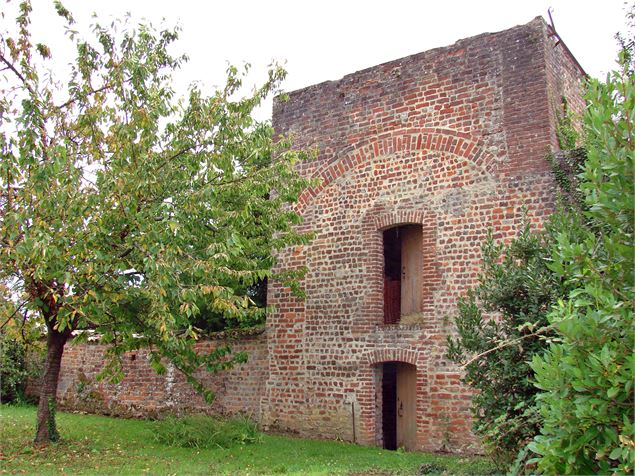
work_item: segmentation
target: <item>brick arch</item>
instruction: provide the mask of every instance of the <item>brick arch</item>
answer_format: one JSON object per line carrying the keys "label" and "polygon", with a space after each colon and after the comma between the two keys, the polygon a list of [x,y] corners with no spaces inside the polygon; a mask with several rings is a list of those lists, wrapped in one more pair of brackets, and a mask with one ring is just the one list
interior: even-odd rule
{"label": "brick arch", "polygon": [[494,156],[485,152],[482,147],[480,142],[473,139],[469,134],[445,128],[418,128],[416,129],[401,129],[371,137],[357,142],[343,149],[336,160],[317,171],[311,178],[320,180],[320,184],[305,190],[298,199],[297,209],[301,210],[333,182],[350,171],[375,158],[403,151],[437,151],[451,153],[466,160],[487,172],[492,172],[495,165]]}
{"label": "brick arch", "polygon": [[429,224],[434,224],[435,227],[437,217],[435,213],[427,210],[399,209],[394,209],[396,210],[385,211],[377,213],[369,213],[367,218],[372,222],[372,227],[374,230],[381,231],[397,226],[407,224],[420,224],[424,225]]}
{"label": "brick arch", "polygon": [[383,244],[382,235],[384,230],[400,225],[411,224],[420,225],[422,233],[424,269],[422,279],[423,292],[421,298],[421,311],[433,315],[434,309],[434,293],[441,288],[443,276],[441,270],[441,264],[437,255],[438,215],[431,210],[406,201],[398,204],[387,204],[381,203],[366,211],[361,220],[361,234],[364,240],[367,259],[373,263],[380,263],[377,267],[373,268],[367,277],[368,288],[360,307],[354,327],[358,326],[361,333],[370,318],[373,325],[383,323]]}
{"label": "brick arch", "polygon": [[372,366],[386,362],[394,361],[407,363],[416,366],[420,365],[418,352],[410,349],[398,348],[385,348],[381,349],[376,349],[368,352],[366,356],[368,363]]}

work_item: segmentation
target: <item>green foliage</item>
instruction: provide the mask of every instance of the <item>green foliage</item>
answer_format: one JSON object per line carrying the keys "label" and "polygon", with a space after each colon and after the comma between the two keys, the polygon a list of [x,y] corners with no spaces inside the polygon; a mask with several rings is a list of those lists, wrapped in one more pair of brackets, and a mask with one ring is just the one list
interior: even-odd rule
{"label": "green foliage", "polygon": [[171,416],[164,420],[157,422],[154,435],[156,441],[165,445],[192,448],[230,448],[237,445],[251,444],[260,442],[262,438],[256,423],[245,417],[228,420],[223,420],[206,416],[187,416],[178,418]]}
{"label": "green foliage", "polygon": [[536,389],[532,382],[532,372],[528,364],[533,356],[542,352],[545,346],[544,337],[550,334],[546,315],[550,307],[564,293],[561,283],[546,266],[551,235],[550,231],[535,234],[527,224],[519,235],[507,245],[495,242],[490,233],[482,248],[483,262],[478,286],[470,291],[467,296],[459,301],[457,314],[454,318],[458,336],[448,338],[448,358],[465,366],[464,382],[478,390],[472,401],[475,432],[482,437],[485,446],[502,468],[511,463],[518,450],[539,431],[540,420],[535,404]]}
{"label": "green foliage", "polygon": [[424,463],[419,467],[417,472],[417,476],[430,475],[438,475],[447,474],[447,468],[443,465],[436,463]]}
{"label": "green foliage", "polygon": [[545,159],[550,163],[555,180],[558,186],[557,192],[559,201],[561,206],[570,208],[573,211],[579,211],[585,208],[584,199],[583,195],[579,189],[578,175],[582,169],[586,158],[586,148],[578,148],[570,150],[562,150],[556,155],[549,154]]}
{"label": "green foliage", "polygon": [[577,147],[580,135],[574,126],[574,123],[570,109],[569,109],[567,100],[563,97],[562,99],[563,113],[558,115],[557,122],[556,132],[560,148],[564,150],[573,150]]}
{"label": "green foliage", "polygon": [[24,391],[27,379],[29,375],[26,359],[26,352],[24,344],[20,341],[12,338],[0,332],[0,401],[5,403],[10,402],[18,402],[24,399]]}
{"label": "green foliage", "polygon": [[633,430],[634,406],[633,376],[635,372],[633,349],[635,337],[633,329],[634,256],[633,248],[634,216],[633,178],[635,150],[635,76],[624,51],[621,56],[622,70],[611,73],[605,83],[591,81],[587,98],[588,106],[585,118],[588,157],[579,179],[586,206],[584,220],[573,227],[561,223],[552,251],[550,269],[570,287],[570,291],[549,314],[549,320],[556,331],[557,337],[543,356],[535,355],[531,364],[535,372],[536,384],[542,391],[538,398],[543,424],[541,432],[528,447],[539,456],[535,459],[539,472],[554,474],[628,474],[635,470],[635,447]]}
{"label": "green foliage", "polygon": [[[57,13],[68,22],[67,39],[74,44],[77,55],[69,76],[61,81],[50,80],[47,62],[52,52],[44,45],[33,45],[30,30],[31,3],[20,2],[16,25],[4,25],[0,35],[0,60],[5,71],[0,84],[0,284],[5,284],[14,307],[26,310],[27,321],[38,320],[63,342],[76,329],[93,329],[111,349],[104,374],[118,380],[121,376],[120,353],[150,346],[152,365],[164,372],[163,358],[168,358],[200,392],[206,391],[192,374],[198,369],[219,370],[245,359],[225,347],[208,354],[197,354],[192,347],[211,319],[234,328],[262,322],[266,310],[250,296],[250,288],[272,276],[275,260],[271,251],[308,241],[295,227],[301,220],[291,206],[308,183],[295,172],[295,165],[308,154],[292,149],[287,138],[274,139],[271,125],[253,121],[252,112],[269,95],[277,92],[286,72],[274,65],[265,83],[245,97],[238,98],[244,74],[230,66],[225,86],[209,96],[193,85],[185,99],[177,100],[171,85],[171,75],[186,59],[170,55],[179,32],[117,22],[112,27],[94,25],[92,38],[82,39],[71,29],[72,15],[58,3]],[[2,311],[3,321],[15,315]]]}
{"label": "green foliage", "polygon": [[47,423],[48,429],[49,439],[54,442],[59,441],[60,437],[57,427],[55,416],[56,416],[56,401],[54,397],[50,397],[48,400],[48,412]]}
{"label": "green foliage", "polygon": [[[17,404],[26,403],[28,399],[25,393],[27,383],[29,379],[36,379],[41,375],[42,345],[40,338],[40,331],[29,325],[18,325],[9,321],[0,332],[0,402]],[[12,306],[7,306],[12,312],[16,312]]]}

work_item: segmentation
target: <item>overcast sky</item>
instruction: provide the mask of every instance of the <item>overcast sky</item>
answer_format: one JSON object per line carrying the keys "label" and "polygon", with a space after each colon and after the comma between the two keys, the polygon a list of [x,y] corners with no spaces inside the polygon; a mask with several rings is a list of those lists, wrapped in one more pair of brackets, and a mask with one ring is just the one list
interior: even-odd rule
{"label": "overcast sky", "polygon": [[[177,49],[191,58],[178,77],[178,89],[185,92],[187,82],[198,81],[210,88],[223,83],[224,73],[228,62],[239,65],[246,61],[253,65],[253,83],[265,77],[266,66],[274,60],[284,63],[289,75],[283,89],[290,91],[328,80],[333,80],[361,69],[436,47],[449,45],[460,39],[486,32],[500,31],[527,22],[540,15],[546,18],[550,6],[557,32],[589,74],[602,77],[613,67],[617,49],[614,34],[625,30],[624,0],[411,0],[356,1],[338,0],[300,1],[268,0],[199,1],[187,0],[62,0],[81,26],[89,25],[95,12],[103,24],[129,12],[135,21],[149,20],[156,26],[181,26],[182,32]],[[45,40],[59,60],[64,55],[59,34],[61,27],[48,0],[34,0],[33,27],[35,36]],[[263,119],[271,115],[268,104],[259,114]]]}

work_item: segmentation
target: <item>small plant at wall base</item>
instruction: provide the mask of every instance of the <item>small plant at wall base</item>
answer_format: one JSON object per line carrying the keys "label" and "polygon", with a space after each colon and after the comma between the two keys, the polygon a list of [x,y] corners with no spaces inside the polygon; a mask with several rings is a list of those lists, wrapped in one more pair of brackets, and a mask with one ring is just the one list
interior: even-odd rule
{"label": "small plant at wall base", "polygon": [[[35,443],[44,444],[55,438],[54,407],[63,348],[76,330],[92,329],[110,349],[102,376],[121,379],[121,355],[127,351],[150,347],[150,364],[161,374],[168,359],[209,401],[213,396],[194,375],[200,370],[219,371],[246,359],[225,346],[206,353],[196,353],[194,345],[198,339],[202,302],[215,320],[219,316],[240,326],[262,321],[263,310],[248,293],[250,288],[273,274],[273,250],[308,241],[293,228],[301,220],[291,206],[308,183],[297,175],[293,166],[307,154],[293,150],[285,137],[274,142],[272,126],[255,122],[251,113],[266,97],[277,91],[286,73],[274,65],[265,83],[243,99],[236,99],[244,76],[230,66],[225,87],[209,96],[192,86],[185,101],[176,100],[170,76],[186,59],[170,55],[179,32],[117,22],[111,27],[93,26],[93,37],[85,41],[74,31],[72,14],[56,1],[56,13],[67,26],[67,38],[76,49],[76,58],[65,81],[51,80],[48,62],[52,53],[46,45],[35,44],[30,31],[32,7],[30,1],[4,3],[2,22],[8,21],[14,9],[17,22],[0,26],[0,62],[4,73],[0,81],[0,282],[8,291],[2,297],[11,301],[14,308],[24,310],[27,322],[37,321],[46,329],[47,347],[37,418]],[[0,307],[0,327],[20,315]],[[86,332],[75,339],[87,339]]]}
{"label": "small plant at wall base", "polygon": [[465,367],[464,382],[478,390],[471,400],[475,432],[482,438],[485,447],[502,469],[511,463],[520,449],[539,432],[540,418],[536,407],[535,398],[538,391],[532,384],[533,373],[528,363],[534,355],[545,350],[545,339],[550,333],[546,316],[548,310],[564,293],[562,284],[545,265],[552,236],[548,229],[541,233],[533,232],[527,224],[520,233],[509,245],[497,243],[490,233],[482,248],[483,261],[478,285],[459,301],[457,313],[454,319],[458,335],[448,338],[448,358]]}
{"label": "small plant at wall base", "polygon": [[156,422],[154,432],[154,437],[157,442],[171,446],[202,448],[230,448],[234,446],[258,443],[263,439],[256,423],[245,417],[241,417],[228,420],[223,420],[206,416],[198,416],[194,415],[182,417],[168,417],[164,420]]}

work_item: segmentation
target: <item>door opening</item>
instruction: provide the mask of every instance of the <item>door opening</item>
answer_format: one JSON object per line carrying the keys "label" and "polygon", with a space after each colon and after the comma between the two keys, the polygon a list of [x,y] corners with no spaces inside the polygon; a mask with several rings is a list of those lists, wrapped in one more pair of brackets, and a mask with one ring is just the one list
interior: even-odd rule
{"label": "door opening", "polygon": [[421,277],[423,264],[423,254],[422,229],[421,225],[404,225],[384,230],[383,235],[384,267],[384,324],[397,324],[402,316],[414,314],[421,311],[422,281]]}
{"label": "door opening", "polygon": [[391,450],[395,450],[398,448],[397,443],[397,386],[397,362],[388,362],[383,364],[382,385],[382,413],[383,435],[383,448]]}
{"label": "door opening", "polygon": [[399,231],[400,227],[396,227],[384,231],[383,237],[384,253],[384,324],[398,324],[401,313],[401,243]]}
{"label": "door opening", "polygon": [[383,445],[385,449],[395,450],[401,448],[408,450],[416,450],[416,366],[401,362],[385,362],[382,367],[382,421]]}

